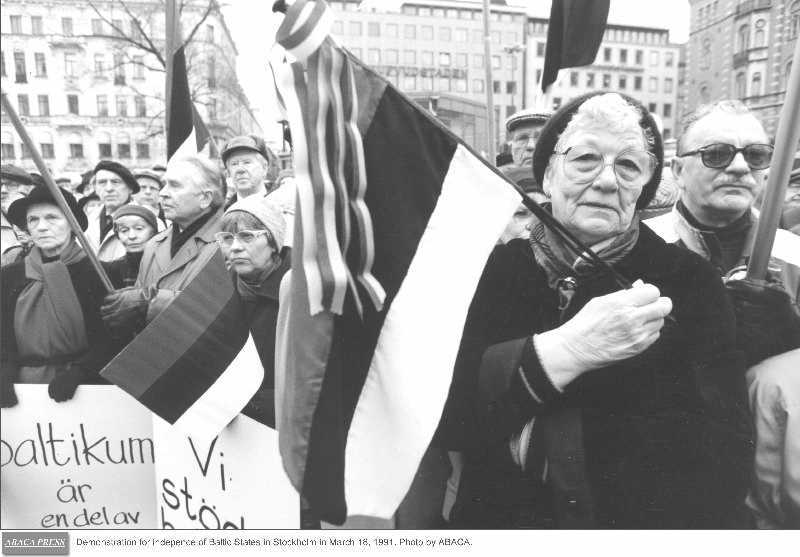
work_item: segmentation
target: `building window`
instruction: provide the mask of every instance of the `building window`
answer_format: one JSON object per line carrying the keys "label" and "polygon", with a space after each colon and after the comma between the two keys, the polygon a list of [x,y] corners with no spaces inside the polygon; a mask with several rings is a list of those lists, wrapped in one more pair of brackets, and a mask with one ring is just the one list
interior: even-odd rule
{"label": "building window", "polygon": [[506,94],[508,94],[512,95],[516,93],[516,82],[514,81],[507,81],[506,84]]}
{"label": "building window", "polygon": [[433,65],[433,52],[429,51],[423,51],[422,54],[422,65],[425,67],[432,67]]}
{"label": "building window", "polygon": [[752,75],[751,82],[750,96],[761,96],[761,88],[762,82],[761,73],[757,72]]}
{"label": "building window", "polygon": [[31,16],[31,33],[34,35],[43,35],[43,21],[41,16]]}
{"label": "building window", "polygon": [[107,143],[98,143],[99,158],[103,159],[107,159],[112,157],[112,146],[109,139]]}
{"label": "building window", "polygon": [[456,42],[461,43],[466,43],[468,40],[468,33],[467,29],[463,28],[456,28],[455,33],[455,38]]}
{"label": "building window", "polygon": [[104,22],[100,19],[92,19],[91,24],[92,34],[96,36],[104,35]]}
{"label": "building window", "polygon": [[68,113],[74,115],[79,115],[79,99],[78,95],[72,94],[67,95]]}
{"label": "building window", "polygon": [[116,116],[126,117],[128,116],[127,103],[127,97],[123,95],[116,95]]}
{"label": "building window", "polygon": [[612,49],[607,47],[603,49],[603,61],[609,63],[611,62],[612,56]]}
{"label": "building window", "polygon": [[504,43],[509,45],[513,45],[517,43],[518,41],[518,34],[513,31],[509,31],[504,33]]}
{"label": "building window", "polygon": [[473,29],[472,32],[472,41],[476,44],[482,44],[484,39],[483,33],[482,30],[478,29]]}
{"label": "building window", "polygon": [[144,72],[145,68],[142,56],[133,56],[134,74],[134,79],[144,79],[145,77]]}
{"label": "building window", "polygon": [[452,40],[452,32],[450,28],[448,27],[440,27],[439,30],[439,40],[443,41],[448,42]]}
{"label": "building window", "polygon": [[431,26],[427,26],[423,25],[422,27],[421,25],[421,39],[424,40],[433,40],[433,27]]}
{"label": "building window", "polygon": [[455,56],[455,66],[459,68],[468,68],[467,53],[457,53]]}
{"label": "building window", "polygon": [[408,65],[416,65],[416,51],[412,50],[405,50],[404,53],[404,63]]}
{"label": "building window", "polygon": [[417,87],[416,76],[412,75],[407,75],[403,77],[403,91],[414,91]]}
{"label": "building window", "polygon": [[579,73],[575,71],[571,71],[573,72],[570,72],[570,86],[575,87],[577,87],[579,83]]}
{"label": "building window", "polygon": [[134,97],[135,108],[135,112],[137,117],[146,117],[147,115],[145,98],[141,94]]}
{"label": "building window", "polygon": [[0,154],[4,160],[9,159],[16,159],[14,145],[15,144],[6,142],[5,137],[2,144],[0,147]]}
{"label": "building window", "polygon": [[423,76],[421,79],[422,86],[422,90],[425,91],[433,91],[433,77],[431,76]]}
{"label": "building window", "polygon": [[27,83],[27,73],[26,69],[25,56],[24,52],[20,51],[14,51],[15,77],[15,83]]}
{"label": "building window", "polygon": [[671,139],[672,137],[672,133],[670,128],[664,128],[663,133],[663,138],[665,141]]}
{"label": "building window", "polygon": [[30,116],[29,100],[27,94],[18,94],[17,99],[17,107],[19,115],[24,116]]}
{"label": "building window", "polygon": [[398,51],[394,49],[390,49],[385,52],[385,63],[389,65],[398,65]]}
{"label": "building window", "polygon": [[673,67],[674,63],[674,53],[672,52],[666,52],[665,55],[665,66],[668,67]]}
{"label": "building window", "polygon": [[367,63],[369,64],[376,65],[380,63],[380,53],[379,49],[370,48],[367,52]]}
{"label": "building window", "polygon": [[23,143],[20,144],[21,155],[23,159],[28,159],[32,158],[31,152],[27,145]]}
{"label": "building window", "polygon": [[22,16],[18,15],[10,15],[11,32],[14,34],[22,34]]}
{"label": "building window", "polygon": [[740,52],[745,50],[749,48],[749,32],[750,28],[748,23],[740,26],[737,35],[737,43],[738,47],[737,51]]}
{"label": "building window", "polygon": [[114,85],[126,85],[125,67],[121,54],[115,54],[113,58],[114,72]]}
{"label": "building window", "polygon": [[6,77],[6,71],[5,56],[3,51],[0,51],[0,76],[5,77]]}
{"label": "building window", "polygon": [[649,92],[654,93],[658,92],[658,78],[656,77],[650,77],[648,81],[649,85]]}
{"label": "building window", "polygon": [[545,54],[545,43],[541,42],[537,42],[536,47],[536,55],[539,57],[543,57]]}
{"label": "building window", "polygon": [[611,74],[603,74],[602,77],[602,88],[605,89],[610,89],[612,85],[612,78]]}
{"label": "building window", "polygon": [[407,39],[415,39],[416,37],[416,26],[414,25],[408,24],[404,26],[404,38]]}
{"label": "building window", "polygon": [[672,105],[669,103],[664,103],[663,108],[663,114],[664,118],[671,118],[672,116]]}
{"label": "building window", "polygon": [[394,23],[387,23],[385,29],[385,36],[392,38],[398,38],[398,24]]}
{"label": "building window", "polygon": [[213,120],[217,118],[217,99],[210,99],[207,106],[208,115],[209,119]]}
{"label": "building window", "polygon": [[68,17],[62,17],[62,32],[64,36],[73,36],[73,22],[72,18]]}
{"label": "building window", "polygon": [[216,59],[211,55],[207,60],[207,79],[208,87],[212,89],[216,87]]}
{"label": "building window", "polygon": [[638,65],[643,65],[643,51],[641,50],[636,50],[635,53],[635,64]]}
{"label": "building window", "polygon": [[[205,37],[206,41],[213,44],[215,41],[215,29],[213,25],[207,23],[206,27],[205,32],[206,30]],[[131,22],[133,26],[135,23]]]}
{"label": "building window", "polygon": [[38,112],[40,116],[50,116],[49,97],[48,95],[38,95]]}
{"label": "building window", "polygon": [[[586,77],[586,87],[589,88],[594,88],[595,86],[595,74],[592,72],[587,72]],[[540,78],[537,72],[537,84],[540,80]]]}
{"label": "building window", "polygon": [[336,35],[343,35],[344,31],[344,25],[343,21],[339,20],[335,20],[333,23],[332,29],[332,33]]}
{"label": "building window", "polygon": [[756,21],[755,26],[756,30],[754,36],[754,47],[761,47],[765,46],[765,30],[766,22],[763,18]]}
{"label": "building window", "polygon": [[442,66],[450,66],[451,62],[451,58],[450,53],[444,52],[440,52],[439,59],[439,65]]}
{"label": "building window", "polygon": [[484,91],[484,81],[481,79],[473,79],[472,84],[473,82],[472,89],[474,93],[483,93]]}
{"label": "building window", "polygon": [[745,73],[741,72],[736,75],[735,82],[735,93],[737,98],[741,99],[747,97],[746,90],[746,78]]}
{"label": "building window", "polygon": [[119,143],[117,146],[117,152],[118,158],[123,159],[131,159],[131,147],[130,143]]}
{"label": "building window", "polygon": [[65,52],[64,55],[64,60],[65,76],[70,77],[77,77],[77,70],[75,58],[75,53],[71,52]]}
{"label": "building window", "polygon": [[658,51],[650,51],[650,66],[658,66],[660,61],[660,56]]}
{"label": "building window", "polygon": [[136,159],[150,159],[149,143],[142,143],[136,142]]}
{"label": "building window", "polygon": [[123,29],[122,20],[116,19],[112,19],[111,25],[112,27],[112,32],[114,36],[119,37],[124,36]]}
{"label": "building window", "polygon": [[789,34],[789,40],[796,38],[800,32],[800,0],[796,0],[791,4],[790,11]]}
{"label": "building window", "polygon": [[351,21],[349,24],[349,35],[354,36],[362,36],[362,26],[361,22]]}
{"label": "building window", "polygon": [[664,83],[664,92],[668,94],[672,93],[674,88],[674,83],[672,78],[665,78]]}
{"label": "building window", "polygon": [[496,44],[500,44],[501,42],[501,33],[498,31],[491,31],[490,38],[492,43]]}
{"label": "building window", "polygon": [[40,150],[41,154],[44,159],[55,159],[54,150],[54,146],[52,142],[48,143],[40,143]]}
{"label": "building window", "polygon": [[107,95],[97,95],[97,115],[103,117],[107,117],[109,112],[108,111],[108,100]]}
{"label": "building window", "polygon": [[635,91],[641,91],[642,89],[642,81],[643,81],[641,76],[634,76],[634,83],[633,87]]}
{"label": "building window", "polygon": [[496,80],[494,81],[493,82],[493,93],[498,94],[501,92],[501,82]]}
{"label": "building window", "polygon": [[648,111],[652,113],[656,113],[657,109],[657,104],[655,103],[649,103],[648,106]]}
{"label": "building window", "polygon": [[562,98],[560,97],[554,97],[553,100],[553,110],[556,110],[560,108],[562,103]]}
{"label": "building window", "polygon": [[47,77],[47,71],[45,57],[45,53],[35,53],[35,69],[37,77]]}
{"label": "building window", "polygon": [[627,64],[627,57],[628,53],[627,49],[620,49],[619,54],[619,60],[620,64]]}
{"label": "building window", "polygon": [[627,86],[627,80],[626,76],[622,75],[618,77],[618,88],[622,90],[626,90]]}
{"label": "building window", "polygon": [[472,57],[473,61],[472,66],[474,68],[483,68],[484,66],[484,58],[482,54],[473,54]]}
{"label": "building window", "polygon": [[440,92],[451,92],[451,83],[450,78],[444,77],[439,77],[438,88]]}
{"label": "building window", "polygon": [[105,62],[105,58],[104,54],[94,54],[94,69],[95,77],[104,77],[106,71]]}
{"label": "building window", "polygon": [[69,143],[70,153],[70,157],[73,159],[84,159],[83,144],[81,143]]}
{"label": "building window", "polygon": [[492,59],[492,69],[500,69],[501,67],[501,60],[500,56],[496,55],[493,55],[491,61]]}
{"label": "building window", "polygon": [[368,22],[367,28],[368,32],[368,36],[373,37],[380,37],[380,26],[379,22]]}

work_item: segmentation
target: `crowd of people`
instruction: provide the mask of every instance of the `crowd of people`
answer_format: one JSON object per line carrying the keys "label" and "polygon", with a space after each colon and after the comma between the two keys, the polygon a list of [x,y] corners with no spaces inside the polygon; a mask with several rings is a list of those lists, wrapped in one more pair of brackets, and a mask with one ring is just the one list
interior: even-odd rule
{"label": "crowd of people", "polygon": [[[683,122],[675,157],[667,161],[657,121],[637,99],[616,92],[594,92],[573,99],[552,114],[525,110],[506,120],[509,152],[497,166],[573,235],[598,255],[604,264],[576,252],[565,238],[521,203],[488,260],[467,318],[450,392],[438,430],[398,515],[398,527],[513,528],[707,528],[800,527],[800,266],[800,171],[796,160],[781,222],[781,244],[796,242],[798,259],[773,256],[764,282],[745,278],[773,147],[760,121],[740,102],[723,100],[696,109]],[[291,173],[278,173],[276,159],[260,137],[240,135],[223,146],[220,163],[198,156],[174,158],[164,167],[133,170],[116,161],[101,160],[80,184],[59,183],[67,205],[105,268],[115,290],[107,292],[42,178],[10,165],[2,166],[2,407],[17,405],[14,383],[46,383],[54,401],[69,401],[80,384],[101,383],[100,369],[183,290],[219,249],[239,293],[265,372],[264,383],[242,412],[274,428],[275,347],[280,283],[290,266],[295,192]]]}

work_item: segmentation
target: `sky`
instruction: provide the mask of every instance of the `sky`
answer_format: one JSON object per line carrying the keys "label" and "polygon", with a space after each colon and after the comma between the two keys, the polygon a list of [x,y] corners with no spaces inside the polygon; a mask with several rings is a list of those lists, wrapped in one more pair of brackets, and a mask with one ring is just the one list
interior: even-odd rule
{"label": "sky", "polygon": [[[271,12],[272,0],[228,0],[223,7],[223,13],[238,50],[237,67],[239,79],[268,141],[280,142],[281,129],[276,121],[279,117],[276,108],[271,75],[268,70],[267,61],[281,17]],[[611,0],[608,23],[666,28],[670,30],[670,40],[675,43],[687,42],[689,32],[689,0]],[[551,0],[509,0],[508,5],[525,6],[530,16],[549,17]],[[382,6],[398,5],[401,0],[370,0],[375,4]]]}

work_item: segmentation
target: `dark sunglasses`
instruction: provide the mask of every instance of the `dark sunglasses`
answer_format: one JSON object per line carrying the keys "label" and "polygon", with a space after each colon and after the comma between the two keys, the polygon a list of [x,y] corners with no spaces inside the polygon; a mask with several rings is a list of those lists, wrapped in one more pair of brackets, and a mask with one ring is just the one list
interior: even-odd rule
{"label": "dark sunglasses", "polygon": [[706,167],[714,169],[721,169],[727,167],[733,160],[737,153],[741,152],[749,167],[754,170],[762,170],[769,167],[774,149],[772,145],[766,144],[752,144],[741,147],[736,147],[732,145],[724,143],[715,143],[700,148],[696,150],[686,152],[676,156],[683,157],[697,155],[701,155],[702,162]]}

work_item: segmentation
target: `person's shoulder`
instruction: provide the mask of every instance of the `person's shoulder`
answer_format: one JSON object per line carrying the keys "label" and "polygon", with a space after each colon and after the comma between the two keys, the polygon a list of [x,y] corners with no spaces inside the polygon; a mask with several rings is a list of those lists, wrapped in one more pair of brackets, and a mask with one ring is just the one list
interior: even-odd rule
{"label": "person's shoulder", "polygon": [[0,281],[3,285],[16,283],[25,278],[25,259],[21,258],[0,267]]}

